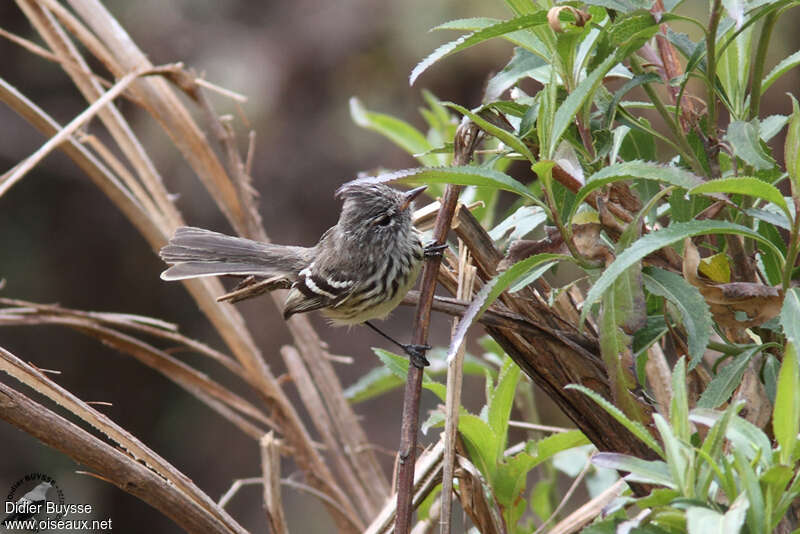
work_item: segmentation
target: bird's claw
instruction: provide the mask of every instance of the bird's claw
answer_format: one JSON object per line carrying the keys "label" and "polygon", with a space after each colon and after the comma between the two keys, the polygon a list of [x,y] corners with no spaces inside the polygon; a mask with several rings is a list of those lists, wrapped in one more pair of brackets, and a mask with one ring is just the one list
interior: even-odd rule
{"label": "bird's claw", "polygon": [[446,243],[438,244],[434,242],[430,242],[425,245],[424,250],[424,257],[427,258],[441,257],[444,251],[448,246]]}
{"label": "bird's claw", "polygon": [[428,345],[412,344],[406,344],[401,346],[409,357],[411,363],[416,367],[422,369],[430,364],[425,355],[426,352],[432,348]]}

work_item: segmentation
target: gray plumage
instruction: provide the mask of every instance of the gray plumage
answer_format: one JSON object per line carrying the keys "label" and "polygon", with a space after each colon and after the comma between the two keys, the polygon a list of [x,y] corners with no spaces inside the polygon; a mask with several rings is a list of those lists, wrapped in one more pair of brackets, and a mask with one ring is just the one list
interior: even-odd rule
{"label": "gray plumage", "polygon": [[380,184],[350,184],[336,192],[344,201],[338,223],[326,231],[315,246],[309,248],[262,243],[192,227],[181,227],[160,253],[163,260],[172,266],[161,274],[163,280],[177,280],[197,277],[228,275],[284,278],[293,284],[284,306],[284,317],[319,309],[336,323],[353,324],[384,317],[397,305],[416,280],[423,256],[423,246],[411,220],[410,202],[425,188],[418,188],[405,193]]}

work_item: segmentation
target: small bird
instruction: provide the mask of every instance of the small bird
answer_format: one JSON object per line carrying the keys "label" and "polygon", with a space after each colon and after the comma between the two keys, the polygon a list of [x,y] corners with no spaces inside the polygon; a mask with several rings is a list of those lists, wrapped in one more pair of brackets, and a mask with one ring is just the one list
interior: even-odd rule
{"label": "small bird", "polygon": [[425,186],[402,192],[382,184],[351,183],[343,185],[335,194],[344,200],[338,223],[327,230],[314,247],[290,246],[259,242],[192,227],[180,227],[160,253],[161,258],[171,266],[161,274],[161,278],[168,281],[207,276],[237,275],[271,279],[291,285],[282,314],[286,320],[293,314],[319,310],[336,325],[365,324],[404,350],[418,368],[429,364],[424,355],[429,346],[399,343],[370,323],[371,319],[383,319],[399,304],[418,277],[424,257],[439,254],[446,245],[423,246],[419,233],[413,226],[410,208],[414,199],[425,190]]}

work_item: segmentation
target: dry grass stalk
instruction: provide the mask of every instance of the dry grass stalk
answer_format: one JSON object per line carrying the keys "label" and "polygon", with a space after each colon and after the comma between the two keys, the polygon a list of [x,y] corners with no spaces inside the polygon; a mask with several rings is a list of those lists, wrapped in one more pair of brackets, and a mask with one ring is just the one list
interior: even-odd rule
{"label": "dry grass stalk", "polygon": [[209,507],[198,503],[157,472],[104,442],[81,428],[31,400],[0,381],[0,417],[53,448],[60,451],[99,474],[101,478],[138,497],[160,511],[187,532],[222,534],[247,533],[222,510],[214,505],[218,513],[213,513]]}
{"label": "dry grass stalk", "polygon": [[261,458],[263,482],[263,497],[271,532],[275,534],[288,534],[289,530],[285,520],[280,488],[281,484],[280,471],[280,447],[273,432],[268,432],[260,441]]}
{"label": "dry grass stalk", "polygon": [[[94,139],[88,144],[107,162],[107,167],[72,135],[75,126],[66,131],[12,87],[0,80],[0,98],[46,135],[65,141],[60,146],[118,206],[146,238],[154,250],[160,248],[171,233],[183,221],[155,168],[131,129],[110,101],[96,103],[103,92],[101,77],[93,73],[71,38],[76,39],[116,77],[131,85],[129,97],[144,108],[160,123],[236,229],[241,233],[267,239],[254,208],[248,178],[252,149],[244,162],[233,150],[227,150],[231,179],[205,136],[166,80],[158,78],[128,82],[129,77],[152,68],[146,57],[102,5],[94,0],[76,0],[69,2],[77,17],[54,0],[18,0],[19,5],[49,48],[46,54],[57,60],[80,90],[111,135],[126,160],[121,162],[110,156],[113,152]],[[273,419],[312,487],[327,497],[326,505],[338,528],[345,532],[357,532],[355,506],[339,487],[291,404],[270,372],[237,311],[229,305],[218,305],[214,300],[223,290],[216,279],[187,282],[187,288],[230,348],[250,383],[273,412]],[[388,494],[388,484],[353,412],[344,399],[328,358],[320,358],[321,343],[306,319],[297,317],[289,325],[304,361],[322,362],[312,372],[314,379],[324,381],[323,394],[339,420],[344,420],[338,439],[348,445],[361,485],[368,484],[373,501],[382,498],[381,489]],[[203,91],[194,78],[174,70],[172,79],[179,80],[195,97]],[[232,130],[224,125],[217,138],[226,147],[232,146]],[[198,99],[214,129],[220,122],[202,97]],[[369,512],[368,502],[358,504]]]}
{"label": "dry grass stalk", "polygon": [[[68,410],[115,442],[130,455],[133,460],[142,462],[156,474],[174,486],[174,491],[226,526],[233,532],[245,532],[229,515],[212,501],[183,474],[125,430],[109,419],[109,418],[58,385],[36,369],[0,347],[0,369],[11,376]],[[16,414],[5,413],[4,418],[25,431],[36,429],[46,432],[48,426],[42,426],[42,421],[21,421]],[[35,416],[47,412],[47,419],[60,418],[46,410],[34,410],[30,413]],[[101,472],[108,472],[111,467],[94,461],[92,467],[99,465]],[[114,483],[124,489],[127,484],[124,480],[114,479]],[[44,439],[37,433],[37,438],[52,446],[52,437]],[[83,453],[91,456],[91,450]],[[74,452],[69,455],[77,459]]]}
{"label": "dry grass stalk", "polygon": [[[418,506],[441,481],[442,463],[444,455],[444,441],[440,440],[432,447],[423,452],[415,465],[411,501],[414,506]],[[384,534],[397,531],[392,529],[395,520],[397,509],[395,499],[387,499],[384,506],[374,518],[371,524],[364,530],[362,534]]]}
{"label": "dry grass stalk", "polygon": [[[463,377],[463,363],[465,348],[463,343],[457,351],[454,358],[447,362],[446,395],[445,446],[443,472],[440,523],[440,534],[450,534],[451,528],[452,502],[451,495],[453,489],[453,484],[459,411],[461,407],[461,396]],[[463,301],[471,301],[477,269],[472,265],[469,252],[463,241],[459,241],[459,281],[457,298]],[[452,334],[454,334],[458,324],[458,319],[453,319]]]}

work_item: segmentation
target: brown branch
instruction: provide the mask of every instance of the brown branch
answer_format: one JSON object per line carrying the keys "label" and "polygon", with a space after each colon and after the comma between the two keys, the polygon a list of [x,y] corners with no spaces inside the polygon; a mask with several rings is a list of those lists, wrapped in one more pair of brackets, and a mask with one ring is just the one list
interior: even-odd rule
{"label": "brown branch", "polygon": [[280,446],[272,431],[261,438],[260,446],[262,469],[264,503],[271,532],[275,534],[288,534],[288,528],[285,519],[280,488],[281,484],[280,473]]}
{"label": "brown branch", "polygon": [[[410,364],[404,395],[404,403],[401,427],[400,460],[398,473],[396,534],[406,534],[410,531],[412,511],[412,491],[414,476],[414,462],[417,443],[419,407],[423,369]],[[424,265],[420,287],[420,301],[416,311],[412,343],[424,346],[427,342],[431,310],[439,268],[441,263],[441,257],[433,257]],[[461,188],[460,186],[448,185],[442,200],[442,207],[437,216],[433,234],[434,244],[445,244]],[[453,165],[459,166],[468,164],[480,137],[480,131],[474,123],[465,121],[461,123],[456,134]]]}

